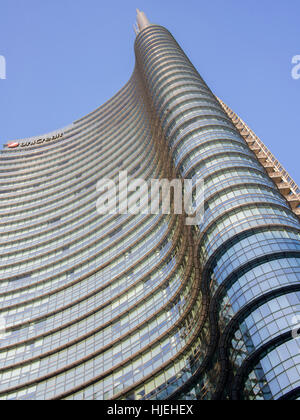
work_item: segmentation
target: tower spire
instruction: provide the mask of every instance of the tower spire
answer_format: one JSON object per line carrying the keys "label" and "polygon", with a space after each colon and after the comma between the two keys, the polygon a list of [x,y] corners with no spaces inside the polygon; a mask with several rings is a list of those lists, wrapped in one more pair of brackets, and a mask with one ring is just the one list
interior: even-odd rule
{"label": "tower spire", "polygon": [[143,30],[145,28],[150,25],[150,23],[147,17],[146,18],[146,14],[138,9],[136,9],[137,15],[137,25],[139,32]]}

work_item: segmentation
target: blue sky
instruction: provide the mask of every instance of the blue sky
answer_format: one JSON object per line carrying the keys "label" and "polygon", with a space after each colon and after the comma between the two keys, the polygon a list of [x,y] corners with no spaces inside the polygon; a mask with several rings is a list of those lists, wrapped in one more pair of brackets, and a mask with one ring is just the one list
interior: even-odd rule
{"label": "blue sky", "polygon": [[122,87],[130,77],[134,64],[133,44],[135,35],[132,28],[137,7],[145,11],[151,22],[163,25],[171,31],[213,91],[238,113],[262,139],[296,180],[300,184],[300,133],[298,129],[300,101],[300,80],[295,80],[291,77],[292,57],[300,54],[300,0],[108,0],[0,0],[0,55],[5,56],[7,64],[7,80],[0,80],[0,143],[19,138],[43,134],[67,125],[101,105]]}

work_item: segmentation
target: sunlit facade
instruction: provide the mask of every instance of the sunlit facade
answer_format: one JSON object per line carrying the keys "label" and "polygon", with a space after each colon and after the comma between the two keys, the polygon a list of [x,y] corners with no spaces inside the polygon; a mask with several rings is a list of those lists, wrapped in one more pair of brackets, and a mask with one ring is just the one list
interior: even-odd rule
{"label": "sunlit facade", "polygon": [[[132,77],[122,90],[100,108],[65,128],[44,136],[8,143],[0,155],[0,319],[5,327],[0,336],[0,399],[133,400],[198,399],[275,399],[300,397],[300,344],[292,336],[294,317],[300,314],[300,231],[298,190],[292,201],[277,185],[283,182],[273,169],[267,170],[236,125],[233,117],[210,90],[172,36],[164,27],[150,24],[143,13],[138,12],[135,47],[136,64]],[[184,215],[119,214],[100,216],[96,209],[98,181],[103,178],[117,179],[121,170],[128,170],[129,177],[148,180],[162,178],[192,179],[194,187],[204,178],[205,184],[205,217],[198,226],[187,227]],[[200,197],[194,196],[195,205]]]}

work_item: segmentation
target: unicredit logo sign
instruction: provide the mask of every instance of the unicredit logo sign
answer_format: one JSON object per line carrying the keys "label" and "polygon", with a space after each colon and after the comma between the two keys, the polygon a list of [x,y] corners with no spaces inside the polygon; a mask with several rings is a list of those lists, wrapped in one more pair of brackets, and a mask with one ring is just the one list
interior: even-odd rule
{"label": "unicredit logo sign", "polygon": [[22,148],[31,146],[44,144],[44,143],[52,141],[57,140],[63,137],[63,133],[59,134],[46,138],[42,138],[35,140],[20,143],[18,142],[12,142],[7,145],[8,148],[15,148],[20,147]]}
{"label": "unicredit logo sign", "polygon": [[7,145],[9,149],[10,148],[15,148],[19,146],[19,143],[17,142],[12,142]]}

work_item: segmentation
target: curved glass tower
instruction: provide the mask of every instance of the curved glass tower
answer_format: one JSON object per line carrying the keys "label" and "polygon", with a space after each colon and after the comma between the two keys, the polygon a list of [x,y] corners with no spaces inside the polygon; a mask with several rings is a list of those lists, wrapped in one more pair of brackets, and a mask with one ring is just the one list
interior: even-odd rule
{"label": "curved glass tower", "polygon": [[[248,127],[212,93],[170,33],[163,27],[150,24],[145,15],[138,11],[137,37],[135,42],[136,64],[132,77],[120,92],[97,110],[67,127],[45,136],[8,143],[0,155],[0,319],[2,327],[0,338],[0,399],[223,399],[297,399],[300,395],[300,348],[295,332],[300,321],[300,249],[299,190],[276,165]],[[204,217],[197,226],[186,226],[184,214],[98,214],[96,205],[99,194],[96,183],[103,178],[118,181],[120,172],[127,170],[129,179],[191,179],[195,190],[198,183],[205,181]],[[117,198],[121,202],[127,194],[126,187],[120,184]],[[194,206],[200,205],[201,198],[194,193]]]}

